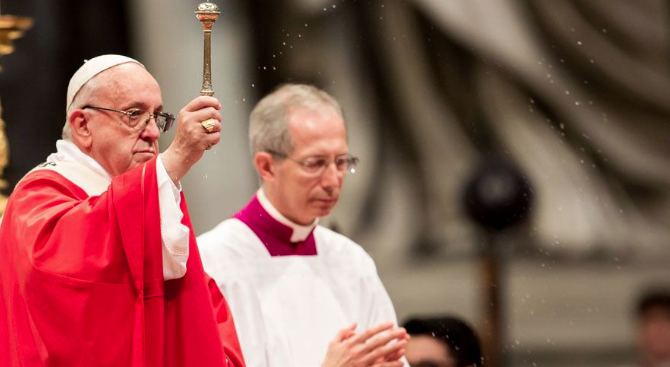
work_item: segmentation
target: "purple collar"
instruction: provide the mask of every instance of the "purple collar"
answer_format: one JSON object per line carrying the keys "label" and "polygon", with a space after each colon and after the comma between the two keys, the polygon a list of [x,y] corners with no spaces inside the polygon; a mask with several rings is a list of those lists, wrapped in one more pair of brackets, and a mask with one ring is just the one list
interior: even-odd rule
{"label": "purple collar", "polygon": [[312,231],[304,241],[300,241],[296,243],[291,243],[290,239],[293,233],[292,229],[276,220],[264,209],[255,194],[250,202],[241,210],[233,216],[247,225],[257,236],[265,246],[269,252],[271,256],[282,256],[297,255],[304,256],[317,255],[316,245]]}

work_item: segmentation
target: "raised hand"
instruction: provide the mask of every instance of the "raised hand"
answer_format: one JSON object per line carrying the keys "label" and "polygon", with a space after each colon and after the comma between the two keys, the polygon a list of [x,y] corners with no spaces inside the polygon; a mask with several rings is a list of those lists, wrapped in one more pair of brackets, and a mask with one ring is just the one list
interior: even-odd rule
{"label": "raised hand", "polygon": [[[176,134],[171,144],[165,152],[161,154],[162,160],[168,174],[175,182],[180,180],[196,162],[200,160],[206,150],[217,144],[220,140],[221,122],[222,118],[219,112],[221,105],[215,97],[202,96],[194,99],[181,110],[178,117]],[[203,125],[202,121],[213,119]]]}

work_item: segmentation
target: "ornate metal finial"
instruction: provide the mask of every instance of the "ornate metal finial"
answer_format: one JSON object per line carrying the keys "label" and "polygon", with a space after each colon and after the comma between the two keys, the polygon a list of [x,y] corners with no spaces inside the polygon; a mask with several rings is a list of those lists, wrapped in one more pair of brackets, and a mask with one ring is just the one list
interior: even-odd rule
{"label": "ornate metal finial", "polygon": [[21,37],[25,31],[31,28],[33,24],[33,20],[29,18],[7,15],[0,15],[0,57],[5,55],[10,54],[14,51],[13,40]]}
{"label": "ornate metal finial", "polygon": [[211,30],[214,23],[220,15],[219,6],[208,1],[207,2],[199,4],[195,12],[196,16],[202,25],[203,26],[204,42],[203,74],[203,80],[202,89],[200,92],[201,95],[209,96],[213,96],[214,92],[212,88],[211,77]]}

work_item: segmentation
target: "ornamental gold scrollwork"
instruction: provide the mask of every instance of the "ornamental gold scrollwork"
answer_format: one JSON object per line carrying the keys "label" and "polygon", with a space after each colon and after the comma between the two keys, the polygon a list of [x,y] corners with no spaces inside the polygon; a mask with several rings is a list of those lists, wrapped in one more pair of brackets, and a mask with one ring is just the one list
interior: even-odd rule
{"label": "ornamental gold scrollwork", "polygon": [[[32,27],[33,21],[29,18],[6,15],[0,16],[0,57],[11,53],[15,50],[12,41],[22,36],[25,31]],[[0,189],[6,188],[7,184],[2,178],[4,170],[8,163],[9,157],[9,144],[4,130],[5,124],[2,118],[2,109],[0,105]],[[7,198],[0,194],[0,217],[4,212],[7,201]]]}

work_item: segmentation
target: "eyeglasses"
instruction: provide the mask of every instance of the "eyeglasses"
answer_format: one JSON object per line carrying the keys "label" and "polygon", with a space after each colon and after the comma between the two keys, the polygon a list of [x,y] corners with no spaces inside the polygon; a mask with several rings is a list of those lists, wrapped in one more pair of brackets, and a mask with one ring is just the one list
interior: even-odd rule
{"label": "eyeglasses", "polygon": [[153,117],[160,132],[164,132],[168,131],[172,125],[175,119],[175,116],[171,114],[162,112],[151,114],[147,111],[139,109],[132,109],[126,111],[102,107],[90,105],[86,105],[81,109],[94,109],[122,113],[128,117],[128,125],[132,128],[143,128],[149,124],[151,119]]}
{"label": "eyeglasses", "polygon": [[356,166],[359,162],[359,158],[346,154],[337,156],[332,160],[318,156],[308,157],[302,160],[296,160],[289,157],[285,154],[270,150],[267,150],[268,153],[283,159],[287,159],[301,166],[305,172],[315,176],[321,175],[331,163],[334,163],[337,171],[340,172],[344,172],[355,173]]}

